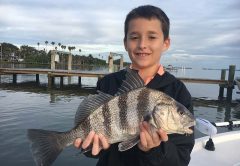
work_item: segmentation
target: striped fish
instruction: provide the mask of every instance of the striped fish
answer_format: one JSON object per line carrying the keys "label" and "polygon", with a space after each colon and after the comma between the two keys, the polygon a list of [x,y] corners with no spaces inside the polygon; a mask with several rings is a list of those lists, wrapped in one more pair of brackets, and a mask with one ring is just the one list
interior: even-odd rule
{"label": "striped fish", "polygon": [[139,132],[140,134],[139,126],[140,122],[144,120],[149,122],[154,130],[161,128],[169,134],[173,133],[186,134],[190,134],[193,132],[190,128],[195,122],[192,114],[182,105],[169,96],[162,92],[145,87],[143,81],[138,74],[137,71],[127,68],[126,71],[126,78],[123,82],[117,94],[113,96],[99,91],[97,95],[90,95],[81,102],[75,116],[75,127],[69,131],[63,132],[49,131],[38,129],[28,129],[28,138],[30,141],[32,154],[37,166],[47,166],[51,165],[64,148],[72,144],[76,138],[80,138],[84,140],[91,130],[104,135],[108,140],[110,144],[117,143],[119,142],[119,151],[124,151],[129,149],[136,145],[139,141]]}

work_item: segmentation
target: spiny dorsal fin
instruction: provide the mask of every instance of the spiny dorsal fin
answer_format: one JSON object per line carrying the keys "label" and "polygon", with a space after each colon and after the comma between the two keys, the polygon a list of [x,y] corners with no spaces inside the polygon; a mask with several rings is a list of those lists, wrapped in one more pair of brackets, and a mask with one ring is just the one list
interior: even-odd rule
{"label": "spiny dorsal fin", "polygon": [[113,98],[113,96],[97,90],[98,94],[92,95],[87,96],[80,104],[77,110],[75,117],[75,126],[77,126],[79,124],[95,110],[99,107],[104,103],[105,103],[111,99]]}
{"label": "spiny dorsal fin", "polygon": [[135,89],[139,88],[144,87],[144,82],[140,76],[139,75],[137,70],[131,69],[129,67],[125,69],[127,72],[125,76],[126,77],[125,80],[124,79],[120,88],[119,88],[117,93],[115,94],[117,95],[124,94],[122,93],[128,92]]}

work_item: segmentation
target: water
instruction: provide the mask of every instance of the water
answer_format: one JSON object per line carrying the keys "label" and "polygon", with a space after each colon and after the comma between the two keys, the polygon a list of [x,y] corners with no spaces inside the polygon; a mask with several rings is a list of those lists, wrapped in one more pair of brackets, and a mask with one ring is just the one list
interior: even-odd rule
{"label": "water", "polygon": [[[92,92],[91,90],[81,90],[77,85],[61,89],[57,87],[56,89],[48,90],[45,86],[47,79],[45,75],[40,75],[41,86],[36,87],[33,83],[22,83],[21,86],[17,85],[4,84],[11,82],[12,78],[8,76],[1,76],[0,93],[0,147],[1,151],[0,156],[0,166],[13,166],[17,165],[32,166],[34,163],[29,150],[29,145],[26,136],[26,129],[31,128],[38,128],[61,131],[67,130],[73,127],[74,116],[77,108],[85,96]],[[192,95],[194,98],[194,110],[195,116],[207,119],[216,122],[232,120],[240,120],[240,108],[239,103],[235,100],[239,99],[239,94],[236,94],[236,89],[233,94],[234,102],[231,104],[216,101],[218,93],[218,86],[214,85],[196,84],[186,84]],[[83,155],[76,155],[79,151],[71,146],[65,149],[53,164],[55,166],[76,165],[95,165],[96,160],[87,158]],[[179,77],[198,77],[214,78],[218,79],[220,76],[220,71],[190,70],[180,71],[173,73],[173,74]],[[83,85],[86,87],[90,87],[95,86],[97,79],[93,78],[82,78]],[[18,75],[18,84],[25,80],[34,82],[35,76],[29,75]],[[72,78],[73,84],[77,84],[77,78]],[[218,130],[221,132],[228,131],[225,127]],[[203,136],[196,132],[196,137]],[[67,80],[64,81],[66,85]],[[238,71],[236,74],[239,75]]]}

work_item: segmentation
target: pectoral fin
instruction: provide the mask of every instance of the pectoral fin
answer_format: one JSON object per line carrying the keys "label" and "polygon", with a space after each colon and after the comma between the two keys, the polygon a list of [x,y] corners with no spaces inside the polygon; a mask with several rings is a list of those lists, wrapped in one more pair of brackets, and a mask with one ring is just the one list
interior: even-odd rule
{"label": "pectoral fin", "polygon": [[119,151],[125,151],[131,148],[137,144],[140,140],[140,138],[138,134],[137,136],[130,139],[126,141],[119,143],[118,146]]}

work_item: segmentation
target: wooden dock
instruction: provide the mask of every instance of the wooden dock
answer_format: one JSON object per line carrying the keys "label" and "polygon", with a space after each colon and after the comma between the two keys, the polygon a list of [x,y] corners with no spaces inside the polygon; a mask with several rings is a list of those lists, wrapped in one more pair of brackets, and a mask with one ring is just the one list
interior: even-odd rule
{"label": "wooden dock", "polygon": [[69,70],[61,70],[43,69],[27,68],[21,69],[23,68],[0,68],[0,75],[4,75],[21,74],[51,74],[53,76],[57,76],[55,77],[62,76],[73,76],[90,77],[102,77],[108,73],[97,73],[89,71]]}
{"label": "wooden dock", "polygon": [[[40,82],[39,78],[39,74],[44,74],[48,76],[48,87],[50,88],[54,85],[55,81],[55,77],[60,77],[60,86],[63,86],[63,77],[68,77],[71,81],[71,76],[77,76],[78,78],[78,83],[80,87],[81,85],[81,77],[92,77],[101,78],[105,75],[110,73],[109,72],[103,73],[99,73],[88,71],[70,70],[66,70],[46,69],[40,69],[26,68],[22,69],[14,68],[0,68],[0,76],[3,75],[13,75],[13,83],[17,84],[17,74],[32,74],[36,75],[36,82],[38,83]],[[236,84],[235,80],[234,82],[235,66],[233,66],[235,65],[229,66],[229,71],[228,80],[225,79],[226,75],[226,70],[222,70],[221,76],[219,80],[213,79],[190,78],[177,78],[184,82],[190,83],[211,84],[218,84],[219,86],[219,99],[223,99],[224,89],[225,87],[227,90],[227,95],[226,97],[228,101],[232,101],[232,94],[234,87]],[[71,82],[70,80],[69,83]]]}
{"label": "wooden dock", "polygon": [[69,70],[61,70],[43,69],[34,69],[30,68],[26,69],[27,68],[22,69],[14,68],[16,69],[8,68],[0,68],[0,75],[13,75],[13,83],[16,84],[17,82],[17,75],[20,74],[31,74],[36,75],[36,83],[38,83],[40,82],[39,78],[39,74],[44,74],[48,76],[48,86],[50,89],[55,82],[55,77],[60,77],[60,85],[62,88],[63,84],[63,79],[64,77],[68,77],[70,83],[71,77],[72,76],[78,76],[78,83],[80,87],[81,85],[81,77],[92,77],[101,78],[108,73],[99,73],[88,71]]}

